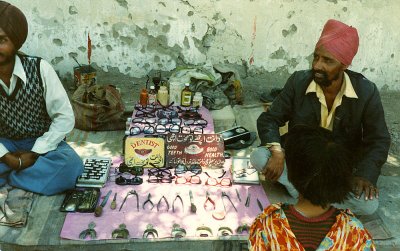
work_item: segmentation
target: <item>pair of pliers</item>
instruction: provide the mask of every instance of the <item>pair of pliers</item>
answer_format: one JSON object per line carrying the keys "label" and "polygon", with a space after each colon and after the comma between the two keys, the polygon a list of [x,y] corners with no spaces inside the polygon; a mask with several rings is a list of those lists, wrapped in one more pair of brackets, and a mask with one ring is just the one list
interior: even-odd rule
{"label": "pair of pliers", "polygon": [[226,209],[223,198],[226,197],[227,197],[231,204],[237,213],[237,209],[231,200],[229,196],[230,195],[228,195],[224,192],[222,192],[222,197],[221,195],[222,199],[222,200],[224,207],[225,213],[226,211]]}
{"label": "pair of pliers", "polygon": [[148,203],[152,204],[151,205],[150,211],[151,210],[154,208],[154,204],[151,200],[151,194],[149,193],[146,201],[144,202],[142,208],[143,206],[143,210],[145,210],[145,205]]}
{"label": "pair of pliers", "polygon": [[137,192],[134,190],[130,190],[126,195],[119,209],[120,212],[129,195],[134,195],[136,196],[137,206],[137,211],[139,211],[139,200]]}
{"label": "pair of pliers", "polygon": [[212,210],[215,210],[216,206],[214,201],[210,198],[210,195],[208,191],[206,193],[206,199],[204,204],[204,208],[206,211],[210,209],[207,208],[207,204],[210,203],[211,203],[211,204],[213,208]]}

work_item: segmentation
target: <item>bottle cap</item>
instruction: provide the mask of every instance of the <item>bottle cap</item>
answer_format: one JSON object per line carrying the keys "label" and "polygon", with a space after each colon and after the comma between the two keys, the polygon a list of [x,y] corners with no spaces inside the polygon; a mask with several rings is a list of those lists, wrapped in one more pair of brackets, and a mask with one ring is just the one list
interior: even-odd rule
{"label": "bottle cap", "polygon": [[150,89],[153,90],[156,88],[152,85],[151,87],[150,85]]}
{"label": "bottle cap", "polygon": [[189,87],[187,86],[191,85],[189,83],[185,83],[185,86]]}

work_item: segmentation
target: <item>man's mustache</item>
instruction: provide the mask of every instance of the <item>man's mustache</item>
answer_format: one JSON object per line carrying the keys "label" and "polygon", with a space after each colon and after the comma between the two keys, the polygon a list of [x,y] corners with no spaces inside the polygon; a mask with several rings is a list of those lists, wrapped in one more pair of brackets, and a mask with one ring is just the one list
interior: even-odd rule
{"label": "man's mustache", "polygon": [[326,79],[327,77],[327,73],[323,71],[319,70],[312,70],[313,72],[314,77],[316,73],[322,74]]}

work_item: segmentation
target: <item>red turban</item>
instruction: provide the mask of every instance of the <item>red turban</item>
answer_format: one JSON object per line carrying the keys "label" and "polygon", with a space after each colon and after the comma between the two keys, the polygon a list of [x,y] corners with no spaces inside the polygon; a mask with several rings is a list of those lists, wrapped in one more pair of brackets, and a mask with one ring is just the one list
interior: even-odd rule
{"label": "red turban", "polygon": [[26,40],[28,33],[28,26],[27,21],[24,14],[16,7],[4,1],[0,1],[0,27],[7,35],[12,42],[17,51],[21,47]]}
{"label": "red turban", "polygon": [[351,63],[358,50],[359,43],[359,39],[357,31],[354,27],[349,26],[341,22],[336,20],[331,19],[327,21],[324,27],[318,42],[317,43],[315,48],[322,46],[328,51],[339,61],[348,67]]}

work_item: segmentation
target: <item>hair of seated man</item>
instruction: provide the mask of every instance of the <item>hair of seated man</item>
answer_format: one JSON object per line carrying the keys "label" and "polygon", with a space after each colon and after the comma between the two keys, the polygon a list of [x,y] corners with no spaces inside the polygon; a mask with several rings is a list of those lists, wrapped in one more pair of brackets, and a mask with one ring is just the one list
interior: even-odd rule
{"label": "hair of seated man", "polygon": [[352,163],[349,151],[345,147],[340,144],[335,142],[332,132],[321,127],[313,127],[302,125],[297,125],[290,129],[286,137],[285,152],[289,180],[301,195],[305,199],[309,200],[312,204],[327,207],[333,203],[342,203],[348,196],[352,188]]}

